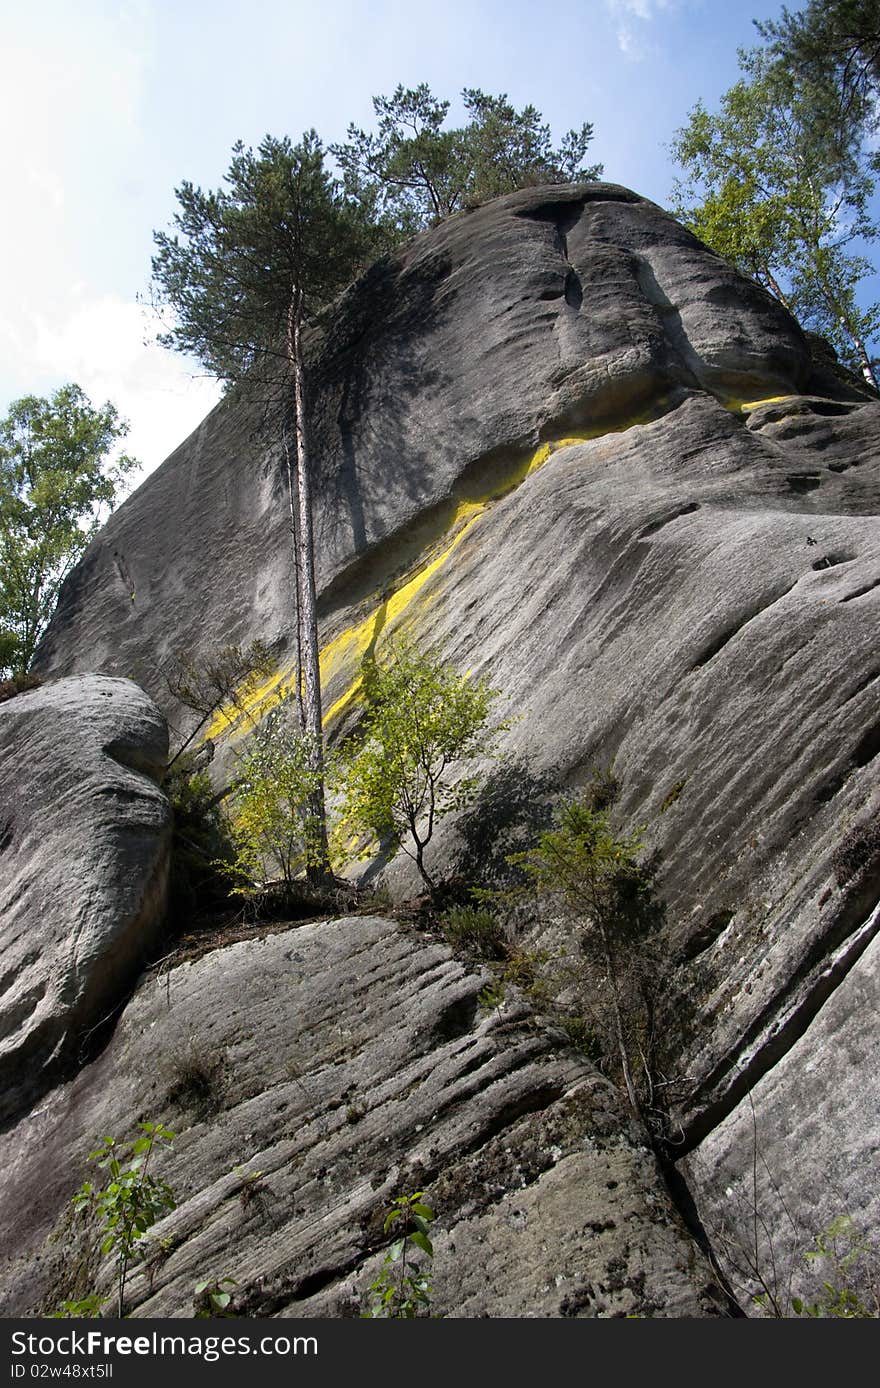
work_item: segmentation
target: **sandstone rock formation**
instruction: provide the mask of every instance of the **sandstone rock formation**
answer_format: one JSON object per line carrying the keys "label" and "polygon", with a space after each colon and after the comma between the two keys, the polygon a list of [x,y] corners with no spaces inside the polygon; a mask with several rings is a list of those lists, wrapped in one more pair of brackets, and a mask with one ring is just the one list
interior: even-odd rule
{"label": "sandstone rock formation", "polygon": [[[704,386],[744,399],[796,389],[810,374],[810,357],[802,335],[779,305],[724,264],[658,208],[624,189],[602,184],[525,191],[451,220],[368,272],[340,301],[312,346],[312,445],[315,458],[317,579],[324,630],[329,639],[349,626],[353,606],[389,585],[494,494],[518,479],[541,444],[567,435],[609,431],[661,410],[671,390]],[[117,511],[65,589],[38,663],[57,674],[93,668],[135,677],[157,698],[168,699],[159,673],[165,657],[179,647],[197,653],[259,636],[289,652],[293,636],[285,472],[277,439],[256,439],[262,409],[242,410],[228,397],[181,448]]]}
{"label": "sandstone rock formation", "polygon": [[56,1075],[60,1061],[75,1062],[87,1035],[118,1002],[152,948],[163,921],[170,829],[170,811],[157,783],[167,756],[167,728],[150,698],[128,681],[82,675],[51,683],[0,704],[0,957],[2,964],[0,999],[0,1114],[6,1120]]}
{"label": "sandstone rock formation", "polygon": [[[841,1212],[876,1229],[877,1021],[869,999],[880,896],[877,625],[880,600],[880,404],[818,360],[786,311],[651,204],[611,184],[528,190],[451,220],[372,270],[349,290],[312,340],[319,591],[327,732],[341,738],[356,717],[359,659],[402,628],[498,687],[513,720],[505,745],[518,774],[506,819],[538,789],[570,792],[611,761],[622,784],[619,820],[661,851],[669,921],[665,942],[690,1008],[662,1018],[673,1059],[680,1160],[709,1232],[723,1223],[729,1244],[747,1236],[756,1152],[795,1221],[773,1216],[774,1257],[794,1264],[814,1233]],[[93,668],[135,676],[178,722],[159,670],[176,648],[198,653],[259,637],[273,644],[279,669],[254,705],[258,716],[291,670],[293,642],[284,474],[279,448],[256,437],[258,410],[226,400],[113,518],[69,581],[38,660],[53,674]],[[503,854],[506,838],[491,839],[488,799],[471,822],[449,823],[433,849],[438,866],[461,869]],[[403,859],[383,866],[392,892],[411,891],[414,876]],[[225,775],[235,737],[218,722],[217,776]]]}
{"label": "sandstone rock formation", "polygon": [[711,1315],[723,1312],[724,1301],[708,1264],[698,1255],[662,1187],[653,1158],[613,1087],[518,1004],[485,1013],[477,1003],[486,975],[465,972],[447,951],[384,919],[365,917],[320,923],[233,944],[155,974],[139,989],[102,1057],[4,1140],[8,1188],[0,1245],[20,1252],[0,1277],[0,1313],[59,1301],[76,1266],[75,1244],[41,1244],[72,1185],[87,1174],[82,1158],[97,1135],[125,1129],[134,1114],[163,1115],[179,1137],[159,1159],[179,1205],[155,1231],[170,1243],[131,1280],[138,1316],[192,1315],[193,1287],[203,1278],[234,1277],[238,1311],[251,1316],[358,1316],[387,1243],[381,1222],[392,1195],[429,1186],[438,1214],[433,1303],[436,1313],[453,1316]]}

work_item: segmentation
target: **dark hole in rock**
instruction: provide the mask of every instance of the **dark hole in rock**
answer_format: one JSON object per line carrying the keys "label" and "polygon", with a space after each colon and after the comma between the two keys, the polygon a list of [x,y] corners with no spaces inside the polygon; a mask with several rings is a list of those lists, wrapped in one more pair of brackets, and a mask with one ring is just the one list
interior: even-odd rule
{"label": "dark hole in rock", "polygon": [[452,1040],[472,1030],[475,1023],[478,1005],[477,998],[474,994],[468,994],[452,1003],[441,1013],[432,1029],[432,1037],[437,1044]]}
{"label": "dark hole in rock", "polygon": [[815,415],[831,417],[842,416],[852,413],[854,409],[860,408],[858,404],[821,400],[813,400],[809,402],[809,410]]}
{"label": "dark hole in rock", "polygon": [[856,767],[862,768],[870,763],[880,752],[880,722],[867,731],[857,745],[853,755],[853,761]]}
{"label": "dark hole in rock", "polygon": [[690,962],[709,948],[719,937],[731,922],[735,913],[727,908],[714,913],[706,922],[693,933],[681,949],[679,957],[682,962]]}
{"label": "dark hole in rock", "polygon": [[812,569],[818,571],[852,561],[856,556],[849,554],[842,554],[830,553],[823,556],[812,564]]}
{"label": "dark hole in rock", "polygon": [[573,309],[580,310],[583,302],[583,292],[580,279],[574,270],[570,269],[566,277],[564,289],[565,302]]}
{"label": "dark hole in rock", "polygon": [[817,474],[787,474],[787,481],[790,489],[797,493],[805,493],[817,489],[821,484],[821,476]]}
{"label": "dark hole in rock", "polygon": [[825,780],[821,782],[814,793],[816,801],[820,803],[828,803],[838,792],[844,783],[845,776],[839,775],[830,776]]}

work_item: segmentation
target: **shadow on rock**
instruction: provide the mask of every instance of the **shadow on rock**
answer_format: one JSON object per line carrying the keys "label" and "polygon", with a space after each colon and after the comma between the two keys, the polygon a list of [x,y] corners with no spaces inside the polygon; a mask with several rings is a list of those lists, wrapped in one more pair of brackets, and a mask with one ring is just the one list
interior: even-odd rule
{"label": "shadow on rock", "polygon": [[538,835],[552,826],[562,775],[557,766],[536,774],[523,759],[503,762],[487,779],[474,805],[457,820],[456,829],[463,843],[454,863],[454,875],[472,883],[498,890],[522,884],[525,880],[522,870],[508,862],[508,857],[531,847]]}

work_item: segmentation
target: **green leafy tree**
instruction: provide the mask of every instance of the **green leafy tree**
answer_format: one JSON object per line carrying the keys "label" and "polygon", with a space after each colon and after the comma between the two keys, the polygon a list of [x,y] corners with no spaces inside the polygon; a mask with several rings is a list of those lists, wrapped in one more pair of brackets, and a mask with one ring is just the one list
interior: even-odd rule
{"label": "green leafy tree", "polygon": [[415,646],[401,640],[389,648],[381,665],[375,658],[364,662],[363,685],[366,704],[361,743],[348,768],[345,795],[345,820],[351,829],[369,834],[403,849],[415,862],[423,881],[432,892],[436,885],[425,867],[424,854],[440,818],[471,803],[479,783],[479,776],[453,776],[460,763],[473,757],[494,755],[496,735],[508,725],[491,721],[495,693],[484,680],[471,680],[458,674],[451,666],[419,652]]}
{"label": "green leafy tree", "polygon": [[180,208],[174,220],[176,233],[154,232],[153,281],[158,302],[172,306],[176,321],[158,340],[167,345],[195,355],[221,380],[262,392],[272,401],[284,400],[286,418],[293,420],[294,450],[289,449],[284,427],[297,590],[297,635],[302,673],[303,727],[309,737],[315,777],[314,818],[322,828],[308,869],[314,878],[329,873],[323,785],[323,760],[306,373],[302,340],[305,324],[351,280],[373,248],[374,232],[363,214],[325,169],[322,144],[313,130],[296,143],[266,135],[256,152],[237,142],[223,188],[208,193],[186,181],[175,191]]}
{"label": "green leafy tree", "polygon": [[230,869],[236,877],[252,884],[263,880],[268,869],[273,870],[288,888],[318,850],[322,826],[317,820],[314,805],[317,774],[308,735],[302,733],[283,704],[271,712],[256,730],[241,761],[230,820],[230,834],[235,855]]}
{"label": "green leafy tree", "polygon": [[0,669],[19,676],[28,669],[37,645],[53,613],[61,585],[116,502],[125,479],[139,464],[126,454],[111,455],[129,428],[110,402],[95,408],[78,385],[68,384],[49,397],[26,396],[14,402],[0,425]]}
{"label": "green leafy tree", "polygon": [[[74,1210],[97,1221],[100,1254],[113,1254],[115,1264],[117,1313],[120,1319],[124,1314],[126,1281],[130,1266],[144,1254],[148,1232],[160,1217],[175,1208],[175,1198],[168,1184],[148,1170],[157,1142],[173,1140],[175,1134],[159,1122],[140,1122],[141,1135],[128,1143],[107,1136],[88,1157],[107,1175],[103,1185],[86,1180],[71,1201]],[[74,1317],[99,1315],[102,1305],[109,1299],[93,1293],[80,1300],[63,1302],[60,1314]]]}
{"label": "green leafy tree", "polygon": [[764,285],[806,325],[828,337],[846,362],[878,388],[869,344],[880,329],[880,304],[861,304],[860,285],[873,268],[860,250],[879,236],[870,205],[875,189],[872,161],[856,142],[832,151],[824,138],[811,94],[781,62],[774,62],[765,50],[740,51],[743,78],[725,93],[714,115],[698,102],[670,149],[684,170],[684,177],[675,182],[673,210],[706,244]]}
{"label": "green leafy tree", "polygon": [[391,97],[379,96],[372,99],[378,127],[372,132],[349,125],[347,141],[330,147],[343,172],[346,190],[366,208],[392,243],[465,208],[527,185],[592,179],[601,176],[601,166],[583,164],[593,131],[590,123],[567,132],[557,150],[553,148],[550,128],[532,104],[518,112],[504,93],[495,97],[476,89],[464,89],[462,96],[468,119],[463,127],[444,129],[450,103],[436,98],[425,83],[409,90],[399,85]]}
{"label": "green leafy tree", "polygon": [[628,1100],[634,1113],[643,1116],[630,1054],[635,1038],[634,1011],[644,1003],[642,963],[650,963],[650,941],[663,919],[663,908],[655,891],[656,865],[643,857],[640,836],[618,837],[611,828],[608,811],[576,800],[565,805],[560,812],[558,828],[543,831],[533,849],[514,856],[513,861],[523,867],[540,893],[559,897],[584,926],[581,947],[585,954],[596,958],[608,990],[614,1038]]}

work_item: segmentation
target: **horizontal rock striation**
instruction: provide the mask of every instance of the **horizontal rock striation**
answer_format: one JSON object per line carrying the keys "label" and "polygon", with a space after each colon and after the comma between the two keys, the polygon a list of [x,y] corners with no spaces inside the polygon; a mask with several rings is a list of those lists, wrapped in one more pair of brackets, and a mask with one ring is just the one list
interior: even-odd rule
{"label": "horizontal rock striation", "polygon": [[[748,399],[795,388],[810,375],[810,353],[800,332],[777,302],[734,272],[656,206],[613,184],[525,190],[452,220],[375,266],[344,295],[313,337],[310,367],[316,508],[317,581],[327,636],[344,621],[346,608],[417,557],[426,534],[443,528],[453,498],[491,485],[494,466],[555,436],[619,423],[654,405],[674,385],[705,385]],[[164,704],[169,700],[159,673],[165,658],[180,647],[196,655],[220,645],[260,637],[290,651],[294,633],[284,461],[274,431],[260,437],[260,403],[243,409],[229,396],[113,516],[63,591],[57,614],[38,657],[39,668],[61,674],[92,668],[133,677]]]}
{"label": "horizontal rock striation", "polygon": [[[752,1104],[773,1178],[787,1206],[824,1221],[844,1212],[873,1226],[877,1139],[877,1010],[866,1007],[880,903],[879,816],[880,404],[819,353],[775,300],[721,261],[658,208],[624,189],[599,184],[527,190],[451,220],[369,271],[316,327],[310,349],[323,685],[328,734],[342,740],[357,718],[360,659],[403,630],[499,689],[508,764],[476,766],[490,781],[473,815],[445,823],[430,849],[436,869],[480,876],[539,821],[533,807],[579,787],[611,762],[622,786],[617,820],[660,851],[669,913],[665,945],[688,1005],[663,1016],[680,1153],[707,1224],[753,1177]],[[271,436],[258,436],[259,408],[228,398],[112,518],[67,583],[37,663],[52,674],[94,668],[137,677],[183,730],[187,725],[161,677],[174,650],[202,656],[229,642],[269,641],[279,666],[251,706],[259,717],[291,673],[294,649],[284,460]],[[235,741],[248,730],[216,720],[216,779],[229,777]],[[402,896],[417,884],[404,858],[369,868]],[[779,1258],[800,1259],[801,1223],[776,1218]],[[836,1149],[834,1201],[828,1195],[829,1139]],[[783,1160],[790,1131],[800,1143],[798,1162]],[[332,1259],[335,1296],[345,1259]]]}
{"label": "horizontal rock striation", "polygon": [[162,1117],[178,1135],[156,1158],[156,1168],[176,1192],[178,1207],[157,1226],[154,1253],[130,1278],[131,1311],[138,1316],[191,1316],[195,1284],[205,1278],[234,1278],[236,1310],[250,1316],[358,1316],[391,1237],[383,1232],[384,1213],[394,1195],[423,1188],[436,1210],[433,1312],[444,1316],[700,1316],[724,1314],[724,1300],[708,1264],[698,1255],[663,1188],[642,1128],[629,1120],[616,1090],[513,998],[487,1013],[477,999],[488,975],[466,971],[447,951],[380,917],[333,920],[227,945],[157,971],[141,985],[103,1055],[37,1113],[0,1139],[9,1197],[0,1226],[0,1246],[18,1252],[0,1275],[0,1314],[52,1309],[76,1274],[76,1240],[43,1242],[86,1170],[83,1158],[103,1133],[128,1136],[138,1118]]}

